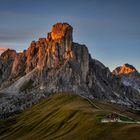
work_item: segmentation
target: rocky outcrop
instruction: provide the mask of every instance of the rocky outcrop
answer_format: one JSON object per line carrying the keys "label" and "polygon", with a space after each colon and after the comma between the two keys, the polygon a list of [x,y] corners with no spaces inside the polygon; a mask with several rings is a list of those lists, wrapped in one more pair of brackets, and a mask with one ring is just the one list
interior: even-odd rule
{"label": "rocky outcrop", "polygon": [[4,85],[9,85],[10,81],[12,81],[11,77],[10,79],[13,63],[15,58],[17,54],[16,51],[8,49],[9,50],[7,50],[3,53],[1,54],[0,59],[0,79],[1,87],[6,86]]}
{"label": "rocky outcrop", "polygon": [[129,86],[130,86],[134,89],[138,91],[140,94],[140,74],[136,69],[135,67],[129,64],[125,64],[122,66],[118,67],[114,70],[113,71],[112,73],[121,77],[121,81],[122,81],[124,85]]}
{"label": "rocky outcrop", "polygon": [[[140,96],[138,92],[134,89],[130,87],[124,85],[121,80],[121,77],[116,75],[112,74],[109,69],[105,67],[102,63],[97,60],[92,60],[90,63],[91,72],[90,77],[88,81],[90,82],[90,87],[91,93],[94,93],[94,97],[99,98],[97,99],[102,99],[106,100],[106,99],[114,103],[122,104],[124,105],[131,106],[139,106],[140,100]],[[91,76],[92,74],[92,78]]]}
{"label": "rocky outcrop", "polygon": [[8,49],[9,48],[4,48],[0,47],[0,55]]}
{"label": "rocky outcrop", "polygon": [[[8,50],[3,53],[0,57],[0,75],[1,73],[0,81],[1,93],[2,97],[0,99],[0,112],[12,112],[19,110],[26,107],[26,100],[22,105],[24,96],[27,101],[28,96],[34,96],[33,98],[29,98],[28,103],[34,103],[34,101],[38,101],[41,97],[44,97],[52,93],[59,92],[73,92],[85,97],[91,98],[95,98],[111,102],[139,108],[140,96],[136,90],[130,87],[126,86],[121,82],[121,78],[111,73],[109,69],[105,67],[102,63],[97,60],[92,59],[90,55],[86,46],[73,42],[72,31],[73,33],[73,28],[67,23],[58,23],[52,26],[52,32],[48,33],[46,38],[41,38],[37,41],[32,41],[28,49],[20,53],[16,53],[16,51],[12,50]],[[17,102],[22,101],[18,107],[13,105],[13,104],[17,98]],[[9,106],[11,102],[13,108],[9,111]],[[128,71],[125,67],[125,71],[129,72]],[[22,94],[21,99],[19,98]]]}
{"label": "rocky outcrop", "polygon": [[[37,41],[32,41],[28,49],[21,53],[17,53],[13,50],[9,50],[2,54],[0,58],[1,64],[6,68],[3,70],[2,66],[0,71],[5,72],[6,77],[2,78],[1,87],[5,86],[7,82],[11,79],[19,78],[24,75],[30,72],[37,67],[40,71],[44,71],[44,69],[60,68],[61,66],[71,59],[76,60],[77,64],[78,62],[82,71],[82,77],[84,81],[88,72],[89,56],[88,50],[86,46],[73,43],[72,34],[73,29],[72,28],[69,24],[65,23],[58,23],[54,25],[53,25],[51,33],[48,33],[48,34],[47,38],[41,38]],[[4,60],[5,56],[3,55],[8,55],[9,53],[10,55],[6,60]],[[10,61],[10,66],[9,64],[7,68],[7,61]],[[12,56],[11,53],[13,54]]]}
{"label": "rocky outcrop", "polygon": [[137,72],[137,71],[134,66],[133,66],[129,64],[125,64],[122,66],[120,66],[115,69],[114,69],[112,73],[115,74],[126,74],[133,73]]}

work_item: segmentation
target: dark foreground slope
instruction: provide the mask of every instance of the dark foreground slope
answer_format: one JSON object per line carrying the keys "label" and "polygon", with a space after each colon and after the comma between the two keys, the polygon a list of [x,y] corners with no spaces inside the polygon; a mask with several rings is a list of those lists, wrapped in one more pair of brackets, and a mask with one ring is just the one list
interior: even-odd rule
{"label": "dark foreground slope", "polygon": [[130,140],[139,140],[140,125],[136,124],[109,123],[102,123],[99,121],[99,117],[108,113],[115,112],[120,113],[120,110],[123,110],[123,114],[138,120],[140,118],[138,114],[135,114],[126,110],[125,108],[119,107],[115,105],[111,105],[107,103],[103,103],[96,101],[89,101],[79,96],[72,94],[64,94],[56,94],[44,100],[30,108],[26,110],[22,113],[14,117],[4,121],[0,121],[1,125],[0,130],[1,135],[0,140],[32,140],[30,139],[37,140],[67,140],[92,140],[96,139],[101,140],[121,140],[125,139]]}

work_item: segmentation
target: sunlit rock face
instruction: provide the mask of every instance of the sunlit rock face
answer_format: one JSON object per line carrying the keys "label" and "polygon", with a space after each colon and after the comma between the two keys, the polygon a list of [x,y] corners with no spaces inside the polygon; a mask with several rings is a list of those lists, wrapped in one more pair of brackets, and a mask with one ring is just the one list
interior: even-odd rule
{"label": "sunlit rock face", "polygon": [[[89,58],[90,56],[87,48],[85,45],[81,45],[76,43],[73,43],[73,38],[72,36],[73,32],[73,28],[67,23],[58,23],[54,25],[53,24],[52,29],[50,33],[49,32],[46,38],[41,38],[40,37],[38,41],[32,41],[28,49],[24,51],[21,53],[16,53],[16,51],[12,51],[14,52],[10,53],[15,55],[11,55],[4,61],[5,56],[3,59],[4,54],[7,56],[9,51],[6,51],[1,57],[1,64],[3,65],[7,65],[6,62],[10,60],[10,64],[6,69],[8,68],[9,74],[7,74],[6,78],[2,79],[3,84],[5,80],[10,79],[14,80],[14,78],[17,78],[29,73],[30,72],[34,69],[36,68],[43,73],[46,73],[42,71],[49,69],[57,68],[59,68],[71,59],[76,62],[80,69],[82,69],[81,74],[81,78],[86,81],[86,77],[88,73],[89,67]],[[2,73],[7,73],[2,69],[1,69]]]}
{"label": "sunlit rock face", "polygon": [[[53,26],[51,32],[47,33],[47,37],[37,39],[39,41],[32,41],[27,50],[20,53],[9,49],[2,53],[0,57],[0,94],[5,95],[10,97],[0,100],[0,114],[2,109],[6,110],[7,113],[12,110],[9,110],[9,106],[13,105],[12,111],[20,110],[27,107],[28,103],[32,104],[36,103],[40,98],[48,95],[52,93],[63,92],[73,92],[85,97],[91,98],[95,98],[115,103],[136,107],[140,104],[140,94],[134,89],[130,87],[124,85],[119,77],[111,73],[110,70],[97,60],[92,59],[86,46],[73,42],[73,30],[72,26],[67,23],[58,23]],[[135,71],[135,69],[126,65],[122,67],[117,69],[117,73],[126,73]],[[20,99],[22,103],[15,106],[15,102],[19,103]],[[28,102],[26,101],[28,97]]]}
{"label": "sunlit rock face", "polygon": [[53,24],[52,31],[48,34],[47,38],[40,38],[37,42],[33,41],[28,49],[26,54],[27,56],[27,67],[26,71],[28,72],[30,71],[37,66],[38,68],[42,68],[42,69],[47,66],[49,68],[55,68],[60,66],[66,62],[68,60],[73,57],[72,46],[72,28],[69,24],[65,23],[58,23],[54,25]]}
{"label": "sunlit rock face", "polygon": [[118,67],[114,70],[113,71],[112,73],[121,77],[121,81],[125,84],[123,85],[130,86],[134,89],[138,91],[140,94],[140,74],[136,69],[135,67],[129,64],[125,64],[122,66]]}
{"label": "sunlit rock face", "polygon": [[113,71],[114,74],[127,74],[137,72],[137,70],[135,69],[136,68],[129,64],[125,64],[122,66],[118,67],[114,70]]}
{"label": "sunlit rock face", "polygon": [[68,41],[72,41],[72,32],[73,28],[67,23],[58,23],[54,25],[53,25],[51,33],[51,36],[53,40],[60,40],[64,38],[70,40]]}
{"label": "sunlit rock face", "polygon": [[9,48],[4,48],[0,47],[0,55],[8,49]]}

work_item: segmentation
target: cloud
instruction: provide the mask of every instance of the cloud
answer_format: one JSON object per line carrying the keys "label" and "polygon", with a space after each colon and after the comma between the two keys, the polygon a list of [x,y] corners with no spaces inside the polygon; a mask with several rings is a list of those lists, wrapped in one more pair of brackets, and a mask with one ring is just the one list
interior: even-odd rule
{"label": "cloud", "polygon": [[15,41],[13,42],[17,41],[20,42],[18,41],[23,41],[31,36],[33,34],[31,32],[17,31],[18,32],[14,31],[5,31],[7,30],[3,31],[0,30],[0,42],[8,42]]}

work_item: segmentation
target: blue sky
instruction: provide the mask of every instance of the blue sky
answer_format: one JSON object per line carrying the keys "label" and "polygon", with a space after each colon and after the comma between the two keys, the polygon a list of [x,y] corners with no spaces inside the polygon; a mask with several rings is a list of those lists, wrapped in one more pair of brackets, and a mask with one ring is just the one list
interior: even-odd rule
{"label": "blue sky", "polygon": [[140,71],[140,0],[58,0],[8,0],[0,0],[0,47],[8,47],[16,49],[17,51],[21,51],[27,48],[32,40],[36,40],[40,37],[46,37],[47,33],[51,30],[51,26],[57,22],[67,22],[73,26],[74,30],[74,41],[84,44],[88,47],[92,57],[99,60],[112,70],[115,67],[121,65],[125,63],[129,63],[133,65]]}

